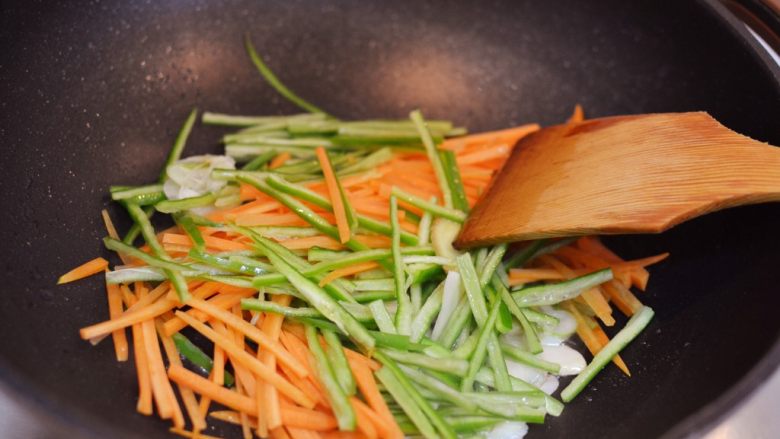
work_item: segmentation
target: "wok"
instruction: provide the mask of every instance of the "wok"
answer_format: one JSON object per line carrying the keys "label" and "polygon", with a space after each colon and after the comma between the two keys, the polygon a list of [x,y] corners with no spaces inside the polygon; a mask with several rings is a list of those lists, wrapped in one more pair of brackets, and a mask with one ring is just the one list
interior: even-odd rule
{"label": "wok", "polygon": [[[578,101],[591,116],[653,112],[707,110],[728,127],[763,141],[780,145],[780,73],[748,38],[745,30],[720,3],[682,1],[519,2],[498,0],[465,2],[319,1],[19,2],[2,3],[0,79],[0,134],[2,226],[0,230],[3,301],[0,311],[0,373],[4,386],[60,437],[169,437],[163,422],[134,413],[136,388],[132,362],[116,364],[109,341],[93,347],[78,338],[77,329],[108,317],[101,278],[55,288],[56,276],[84,261],[104,254],[99,210],[108,205],[108,185],[153,182],[178,127],[191,107],[240,114],[280,114],[298,111],[261,81],[242,50],[242,35],[250,31],[259,50],[289,86],[311,101],[344,118],[402,117],[418,106],[430,117],[449,118],[476,131],[535,121],[548,125],[562,121]],[[661,235],[609,238],[609,245],[629,259],[670,250],[671,259],[654,268],[649,290],[640,298],[657,310],[656,320],[623,354],[633,373],[629,380],[610,365],[558,418],[531,429],[530,437],[678,437],[706,431],[780,364],[778,300],[780,231],[777,227],[780,205],[763,205],[725,211],[692,221]],[[217,152],[220,129],[197,126],[186,154]],[[125,218],[112,206],[114,218]]]}

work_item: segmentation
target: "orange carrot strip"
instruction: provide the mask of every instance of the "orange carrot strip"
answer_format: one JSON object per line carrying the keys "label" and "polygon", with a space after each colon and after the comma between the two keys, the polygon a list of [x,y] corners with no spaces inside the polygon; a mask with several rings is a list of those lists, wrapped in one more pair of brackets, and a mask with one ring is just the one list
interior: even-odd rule
{"label": "orange carrot strip", "polygon": [[[229,361],[233,364],[235,374],[234,375],[238,383],[237,391],[250,397],[255,397],[256,393],[256,380],[252,373],[250,372],[227,351]],[[233,330],[225,325],[220,321],[215,319],[210,322],[214,331],[234,343],[239,352],[244,351],[248,353],[245,346],[243,336],[237,336]]]}
{"label": "orange carrot strip", "polygon": [[443,149],[456,151],[463,148],[467,145],[472,144],[488,143],[500,140],[504,141],[513,145],[521,138],[540,129],[539,124],[529,124],[502,130],[481,133],[448,139],[441,143],[438,148]]}
{"label": "orange carrot strip", "polygon": [[80,329],[80,335],[84,340],[96,338],[141,322],[152,319],[176,307],[178,302],[168,300],[163,298],[154,303],[132,312],[126,312],[116,318]]}
{"label": "orange carrot strip", "polygon": [[[573,315],[577,323],[576,332],[591,353],[594,356],[606,345],[609,340],[603,332],[597,322],[581,313],[577,308],[575,304],[569,301],[560,304],[564,309]],[[621,369],[625,374],[630,375],[627,367],[619,354],[612,358],[613,363]],[[596,328],[601,332],[602,336],[598,334]]]}
{"label": "orange carrot strip", "polygon": [[[197,400],[192,390],[178,384],[179,391],[187,413],[191,421],[193,430],[197,432],[206,428],[206,422],[204,416],[200,413]],[[162,322],[158,320],[156,328],[168,360],[169,364],[174,365],[183,366],[178,351],[173,340],[163,332]]]}
{"label": "orange carrot strip", "polygon": [[250,212],[240,214],[235,217],[234,221],[237,225],[250,227],[259,226],[303,226],[308,224],[297,215],[293,213],[286,213],[282,214],[269,212],[265,213],[260,213]]}
{"label": "orange carrot strip", "polygon": [[[243,439],[252,439],[253,433],[252,435],[250,424],[248,419],[248,415],[244,412],[239,412],[239,422],[242,429]],[[244,387],[241,379],[239,374],[237,374],[235,383],[236,385],[236,390],[240,393],[245,394]],[[247,394],[247,396],[253,396]]]}
{"label": "orange carrot strip", "polygon": [[357,404],[360,402],[355,396],[350,397],[350,403],[356,415],[356,426],[358,431],[363,433],[368,439],[377,439],[378,435],[376,427],[371,419],[371,414],[374,414],[369,407],[365,405]]}
{"label": "orange carrot strip", "polygon": [[322,437],[318,433],[311,430],[302,429],[298,428],[288,427],[286,429],[290,436],[294,439],[319,439]]}
{"label": "orange carrot strip", "polygon": [[558,271],[554,269],[532,268],[528,269],[525,268],[521,269],[511,269],[509,275],[509,282],[510,286],[518,285],[520,284],[545,280],[562,280],[566,278]]}
{"label": "orange carrot strip", "polygon": [[348,348],[344,348],[345,355],[355,361],[359,361],[364,363],[367,367],[373,371],[377,371],[382,367],[381,364],[355,351]]}
{"label": "orange carrot strip", "polygon": [[292,156],[289,152],[284,152],[280,154],[273,158],[269,164],[269,169],[275,169],[281,166],[293,157]]}
{"label": "orange carrot strip", "polygon": [[[132,327],[133,344],[135,365],[138,378],[139,394],[136,410],[140,413],[147,415],[153,414],[152,402],[151,382],[142,329],[140,323],[135,323]],[[136,301],[135,297],[131,295],[131,305]]]}
{"label": "orange carrot strip", "polygon": [[[117,240],[121,240],[119,235],[107,210],[103,209],[101,212],[102,219],[103,219],[106,230],[109,236]],[[117,254],[124,264],[130,264],[131,258],[127,256],[122,253],[117,252]]]}
{"label": "orange carrot strip", "polygon": [[576,104],[574,108],[573,112],[569,119],[568,118],[567,123],[578,123],[584,121],[585,117],[584,116],[584,112],[582,107],[580,104]]}
{"label": "orange carrot strip", "polygon": [[351,232],[347,217],[346,210],[339,188],[337,179],[332,167],[327,153],[323,147],[316,148],[317,157],[323,172],[325,182],[328,190],[329,196],[333,209],[339,234],[339,239],[342,244],[346,243],[351,237]]}
{"label": "orange carrot strip", "polygon": [[309,249],[313,247],[318,247],[333,250],[339,250],[345,247],[339,242],[327,236],[317,235],[319,236],[314,236],[281,240],[279,242],[280,244],[289,249],[294,250]]}
{"label": "orange carrot strip", "polygon": [[362,361],[356,361],[352,356],[347,356],[349,364],[361,393],[368,404],[374,411],[378,415],[387,421],[388,425],[391,429],[391,434],[387,437],[398,438],[403,438],[404,436],[394,419],[378,388],[371,369]]}
{"label": "orange carrot strip", "polygon": [[641,308],[642,304],[630,290],[621,283],[614,280],[601,285],[602,289],[617,307],[622,312],[627,316],[631,316]]}
{"label": "orange carrot strip", "polygon": [[[222,386],[224,382],[224,369],[226,360],[224,350],[220,347],[214,344],[213,353],[213,363],[211,372],[209,378],[214,384]],[[204,396],[200,399],[199,408],[200,414],[205,417],[211,403],[211,398]]]}
{"label": "orange carrot strip", "polygon": [[173,381],[225,406],[240,412],[249,413],[256,413],[256,408],[254,400],[246,396],[230,390],[182,367],[177,365],[171,365],[168,370],[168,377]]}
{"label": "orange carrot strip", "polygon": [[272,211],[282,206],[277,200],[271,200],[259,199],[228,210],[223,212],[226,219],[234,219],[241,214],[254,213],[264,213]]}
{"label": "orange carrot strip", "polygon": [[620,263],[612,263],[613,270],[633,270],[639,268],[644,268],[664,260],[670,255],[666,252],[661,254],[653,256],[640,259],[632,260],[625,261]]}
{"label": "orange carrot strip", "polygon": [[[250,297],[256,295],[255,291],[247,291],[236,294],[221,294],[208,300],[208,303],[221,309],[227,309],[240,302],[244,298]],[[164,324],[165,332],[169,337],[185,328],[187,325],[184,321],[175,316]],[[197,309],[190,309],[185,313],[202,322],[207,320],[209,315]],[[193,298],[197,298],[196,297],[193,293]]]}
{"label": "orange carrot strip", "polygon": [[[237,425],[241,424],[240,414],[241,412],[230,410],[220,410],[209,412],[208,416],[221,421]],[[250,426],[250,427],[255,428],[257,427],[256,420],[250,417],[246,420]]]}
{"label": "orange carrot strip", "polygon": [[[144,341],[144,346],[149,366],[150,377],[152,386],[152,392],[160,417],[164,419],[172,418],[175,410],[173,406],[172,395],[168,395],[169,382],[165,377],[165,367],[163,362],[153,321],[151,320],[144,320],[141,325]],[[184,425],[177,425],[175,426],[180,428]]]}
{"label": "orange carrot strip", "polygon": [[[220,238],[213,236],[203,236],[207,248],[223,251],[247,250],[249,247],[241,243],[234,241]],[[191,246],[192,242],[189,236],[182,234],[166,233],[162,235],[161,243],[166,244],[172,244],[184,246]]]}
{"label": "orange carrot strip", "polygon": [[389,237],[380,235],[355,235],[354,239],[360,243],[370,248],[388,248],[392,245]]}
{"label": "orange carrot strip", "polygon": [[300,339],[290,333],[282,332],[280,335],[280,339],[284,346],[302,363],[306,365],[310,373],[307,377],[312,385],[318,389],[318,398],[324,400],[326,407],[330,405],[329,400],[321,383],[318,381],[314,372],[315,362],[306,344]]}
{"label": "orange carrot strip", "polygon": [[[112,320],[122,314],[122,294],[118,285],[106,283],[106,287],[109,310],[109,316]],[[128,343],[125,330],[121,329],[112,332],[112,336],[117,360],[121,362],[128,360]]]}
{"label": "orange carrot strip", "polygon": [[325,394],[320,391],[312,382],[312,381],[306,378],[301,378],[291,371],[284,364],[278,364],[279,367],[291,383],[309,395],[316,399],[316,406],[329,407],[329,402]]}
{"label": "orange carrot strip", "polygon": [[[266,384],[262,384],[258,396],[258,403],[262,399],[262,405],[266,412],[267,429],[276,429],[282,426],[282,419],[280,407],[279,396],[275,388]],[[261,331],[272,341],[278,343],[284,316],[276,314],[266,315],[260,326]],[[269,367],[275,369],[277,365],[277,358],[269,351],[261,352],[258,349],[258,355],[260,360]],[[285,306],[289,305],[293,297],[286,295],[277,295],[272,299],[275,303]],[[278,362],[285,365],[289,371],[295,375],[296,371],[291,364]],[[300,379],[304,377],[308,374],[308,370],[305,366],[301,365],[303,373],[299,374]],[[258,405],[258,418],[259,420],[260,405]]]}
{"label": "orange carrot strip", "polygon": [[[255,342],[263,349],[272,354],[281,362],[287,364],[295,373],[304,378],[308,373],[305,367],[298,362],[281,344],[270,336],[244,320],[203,300],[192,298],[187,304],[196,309],[200,310],[242,333]],[[178,312],[180,318],[187,314]],[[188,316],[190,320],[200,323],[192,317]]]}
{"label": "orange carrot strip", "polygon": [[[304,407],[308,408],[312,408],[315,404],[313,400],[298,389],[293,386],[274,370],[269,368],[243,350],[239,350],[231,340],[219,334],[202,323],[184,313],[177,311],[177,315],[184,320],[197,331],[225,350],[231,357],[235,361],[248,369],[261,379],[276,387],[278,391]],[[256,410],[250,410],[248,413],[254,414]]]}
{"label": "orange carrot strip", "polygon": [[291,439],[289,435],[285,429],[283,428],[279,428],[269,431],[271,439]]}
{"label": "orange carrot strip", "polygon": [[105,271],[108,266],[108,261],[101,257],[98,257],[79,266],[60,276],[57,283],[58,285],[82,279],[89,276]]}
{"label": "orange carrot strip", "polygon": [[385,418],[382,417],[374,411],[364,402],[358,398],[352,397],[351,402],[356,411],[361,411],[366,418],[375,426],[379,437],[391,437],[394,431]]}
{"label": "orange carrot strip", "polygon": [[597,256],[610,263],[620,263],[625,261],[602,244],[598,237],[590,236],[585,236],[576,241],[577,246],[584,251],[596,256]]}
{"label": "orange carrot strip", "polygon": [[461,166],[487,162],[498,158],[505,159],[510,154],[512,145],[501,144],[493,148],[479,151],[468,154],[460,155],[456,157],[456,161],[459,167]]}
{"label": "orange carrot strip", "polygon": [[337,279],[344,277],[371,270],[379,267],[379,264],[373,261],[366,262],[360,263],[334,270],[322,278],[319,283],[319,286],[322,287]]}
{"label": "orange carrot strip", "polygon": [[263,192],[251,185],[245,183],[241,183],[239,187],[240,189],[240,197],[241,201],[252,200],[250,199],[255,199],[266,196]]}
{"label": "orange carrot strip", "polygon": [[285,427],[299,428],[316,431],[325,431],[335,429],[338,425],[335,417],[331,414],[318,411],[298,407],[288,403],[281,403],[281,416],[282,422]]}
{"label": "orange carrot strip", "polygon": [[[592,288],[583,292],[581,296],[598,317],[608,326],[612,326],[616,323],[612,315],[612,309],[601,293],[597,288]],[[576,276],[572,269],[568,267],[552,255],[541,255],[539,260],[552,266],[568,279],[570,279]]]}

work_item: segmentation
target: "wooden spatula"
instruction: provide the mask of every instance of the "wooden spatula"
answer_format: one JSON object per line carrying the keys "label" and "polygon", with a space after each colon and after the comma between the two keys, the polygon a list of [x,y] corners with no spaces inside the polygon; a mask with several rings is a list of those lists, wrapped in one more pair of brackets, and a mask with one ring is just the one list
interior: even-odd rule
{"label": "wooden spatula", "polygon": [[461,248],[537,238],[596,234],[658,233],[693,217],[732,206],[780,200],[780,149],[733,132],[704,112],[692,112],[610,117],[545,128],[521,140],[485,195],[477,204],[468,218],[455,245]]}

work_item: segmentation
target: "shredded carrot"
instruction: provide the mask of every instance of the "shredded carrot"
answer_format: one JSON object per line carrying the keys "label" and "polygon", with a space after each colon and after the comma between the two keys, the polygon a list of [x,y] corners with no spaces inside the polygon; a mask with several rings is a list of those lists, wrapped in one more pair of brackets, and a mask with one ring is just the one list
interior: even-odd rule
{"label": "shredded carrot", "polygon": [[339,242],[327,236],[319,235],[318,236],[314,236],[298,238],[293,238],[281,240],[278,242],[285,247],[292,250],[311,249],[309,248],[316,247],[332,250],[340,250],[345,247]]}
{"label": "shredded carrot", "polygon": [[524,268],[522,269],[511,269],[509,275],[509,282],[510,286],[545,280],[562,280],[566,278],[559,271],[554,269],[532,268]]}
{"label": "shredded carrot", "polygon": [[357,413],[361,412],[363,416],[373,424],[377,431],[379,437],[392,437],[394,431],[387,419],[384,418],[379,415],[364,402],[357,398],[353,397],[349,399]]}
{"label": "shredded carrot", "polygon": [[[138,412],[147,415],[152,415],[152,401],[151,382],[149,369],[141,324],[137,323],[132,325],[132,329],[134,356],[139,388],[139,395],[136,408]],[[131,295],[131,306],[136,300],[135,296]]]}
{"label": "shredded carrot", "polygon": [[[174,396],[170,383],[165,376],[165,369],[160,350],[153,320],[145,320],[141,324],[149,369],[152,388],[152,392],[160,417],[164,419],[173,418],[176,428],[183,428],[183,417]],[[176,414],[178,409],[178,417]]]}
{"label": "shredded carrot", "polygon": [[337,422],[333,415],[324,413],[319,411],[302,408],[284,402],[281,406],[281,417],[283,425],[286,427],[298,428],[316,431],[325,431],[337,428]]}
{"label": "shredded carrot", "polygon": [[198,375],[178,365],[171,365],[168,370],[168,377],[173,381],[225,406],[240,412],[251,413],[256,413],[256,406],[254,400],[244,395],[237,393]]}
{"label": "shredded carrot", "polygon": [[269,431],[271,439],[291,439],[289,435],[285,429],[283,428],[279,428]]}
{"label": "shredded carrot", "polygon": [[322,287],[337,279],[348,276],[378,268],[379,264],[373,261],[369,261],[367,262],[359,263],[346,267],[334,270],[320,280],[319,285]]}
{"label": "shredded carrot", "polygon": [[[283,421],[280,408],[279,396],[277,391],[273,386],[263,383],[257,395],[258,407],[258,420],[261,419],[261,408],[265,411],[264,416],[267,429],[276,429],[282,426]],[[278,343],[284,316],[277,314],[266,315],[266,317],[260,325],[260,330],[272,341]],[[258,350],[258,358],[266,365],[271,368],[276,368],[277,364],[277,359],[271,352]],[[300,365],[301,371],[296,372],[292,366],[292,363],[287,363],[279,362],[285,365],[287,371],[301,378],[308,376],[308,369],[300,363],[294,363]],[[273,298],[273,302],[286,307],[291,301],[293,297],[286,295],[278,295]]]}
{"label": "shredded carrot", "polygon": [[73,269],[59,277],[57,284],[59,285],[75,281],[105,271],[108,267],[108,261],[101,257],[98,257],[83,264]]}
{"label": "shredded carrot", "polygon": [[[193,431],[198,432],[206,428],[206,423],[205,419],[200,412],[198,407],[198,403],[192,390],[183,386],[179,386],[179,391],[187,413],[192,424]],[[170,337],[166,336],[163,332],[162,322],[158,320],[157,325],[157,331],[161,341],[168,360],[169,364],[174,365],[183,366],[177,349],[174,342]]]}
{"label": "shredded carrot", "polygon": [[[300,376],[305,377],[308,373],[305,367],[298,362],[280,343],[263,331],[240,318],[203,300],[192,298],[187,304],[194,308],[200,310],[235,329],[239,330],[243,334],[255,342],[266,351],[274,355],[279,361],[284,363]],[[185,313],[177,312],[180,318],[184,319]],[[194,318],[187,316],[190,321],[200,323]]]}
{"label": "shredded carrot", "polygon": [[567,123],[578,123],[584,121],[585,117],[584,116],[584,112],[582,107],[580,104],[576,104],[574,108],[573,112],[569,119],[568,118]]}
{"label": "shredded carrot", "polygon": [[359,361],[364,363],[370,370],[375,371],[380,370],[381,366],[378,362],[348,348],[344,348],[345,355],[353,361]]}
{"label": "shredded carrot", "polygon": [[318,399],[326,401],[326,405],[329,405],[329,401],[321,383],[317,379],[314,370],[315,363],[311,353],[308,349],[307,345],[300,339],[290,333],[283,331],[280,335],[280,339],[285,347],[301,362],[306,365],[310,373],[308,376],[309,381],[314,387],[318,389]]}
{"label": "shredded carrot", "polygon": [[355,360],[353,356],[347,356],[348,361],[360,391],[369,406],[377,415],[386,420],[391,430],[389,437],[398,438],[403,438],[404,436],[394,419],[384,399],[379,391],[378,387],[371,370],[364,362]]}
{"label": "shredded carrot", "polygon": [[[203,236],[207,248],[209,248],[220,251],[226,251],[247,250],[249,247],[239,242],[220,238],[212,236]],[[185,234],[166,233],[162,235],[161,243],[166,244],[172,244],[185,246],[189,247],[193,244],[189,236]]]}
{"label": "shredded carrot", "polygon": [[464,165],[468,165],[482,163],[499,158],[504,159],[511,153],[511,145],[501,144],[493,149],[479,151],[456,157],[456,160],[459,166]]}
{"label": "shredded carrot", "polygon": [[500,141],[513,145],[521,138],[540,129],[539,124],[528,124],[513,128],[458,137],[446,140],[440,144],[439,148],[441,149],[457,151],[465,147],[470,144],[482,144]]}
{"label": "shredded carrot", "polygon": [[365,435],[369,439],[376,439],[378,436],[376,427],[371,419],[372,410],[367,406],[357,404],[361,401],[354,397],[350,397],[350,403],[356,415],[356,423],[357,430]]}
{"label": "shredded carrot", "polygon": [[[106,287],[109,311],[109,316],[112,320],[122,314],[122,293],[118,285],[106,283]],[[128,343],[125,330],[123,328],[112,332],[112,336],[117,360],[121,362],[128,360]]]}
{"label": "shredded carrot", "polygon": [[617,282],[613,280],[602,285],[601,288],[623,314],[627,316],[631,316],[641,308],[642,304],[631,291],[620,282]]}
{"label": "shredded carrot", "polygon": [[86,327],[80,330],[80,335],[84,340],[96,338],[141,322],[152,319],[176,307],[178,302],[172,301],[165,299],[161,299],[154,303],[132,312],[126,312],[115,319],[111,319],[107,321]]}
{"label": "shredded carrot", "polygon": [[[235,223],[240,226],[252,227],[257,226],[305,226],[309,224],[294,213],[277,213],[267,212],[263,213],[249,212],[237,215],[234,219]],[[327,220],[330,215],[321,215]]]}
{"label": "shredded carrot", "polygon": [[[202,323],[182,312],[178,311],[177,316],[181,318],[197,331],[225,350],[230,356],[235,361],[248,369],[259,378],[276,387],[278,391],[304,407],[311,408],[314,406],[314,401],[300,390],[292,385],[274,370],[269,368],[247,353],[242,349],[238,349],[232,340],[219,334]],[[256,410],[252,410],[247,413],[254,413]],[[255,405],[254,400],[251,404]]]}
{"label": "shredded carrot", "polygon": [[[319,439],[322,437],[316,432],[311,430],[289,427],[286,428],[286,429],[290,436],[294,439]],[[343,432],[339,432],[340,435]]]}
{"label": "shredded carrot", "polygon": [[289,152],[284,152],[279,154],[270,161],[269,165],[269,169],[275,169],[283,165],[293,157]]}
{"label": "shredded carrot", "polygon": [[[601,329],[596,322],[584,315],[578,310],[576,305],[570,301],[560,304],[564,309],[574,316],[577,323],[576,332],[591,353],[594,357],[604,347],[609,340],[604,332],[600,331],[602,335],[598,334],[596,328]],[[630,375],[627,367],[619,354],[612,358],[613,363],[621,369],[626,375]]]}
{"label": "shredded carrot", "polygon": [[[612,315],[612,309],[609,304],[597,288],[592,288],[583,292],[581,296],[597,316],[608,326],[612,326],[616,323]],[[552,255],[541,255],[538,259],[543,262],[552,266],[568,279],[576,277],[576,273]]]}
{"label": "shredded carrot", "polygon": [[[220,309],[227,309],[238,303],[240,303],[241,299],[253,296],[257,293],[253,291],[248,291],[240,293],[221,294],[210,299],[206,302]],[[181,319],[175,316],[164,324],[165,332],[169,337],[185,328],[188,325]],[[208,320],[208,314],[196,309],[189,309],[186,313],[201,322]],[[194,293],[193,298],[199,298]]]}
{"label": "shredded carrot", "polygon": [[324,178],[335,217],[339,235],[339,239],[342,244],[346,243],[351,237],[352,232],[347,218],[346,207],[340,192],[337,178],[333,169],[326,151],[323,147],[317,147],[316,152],[318,160],[322,169]]}

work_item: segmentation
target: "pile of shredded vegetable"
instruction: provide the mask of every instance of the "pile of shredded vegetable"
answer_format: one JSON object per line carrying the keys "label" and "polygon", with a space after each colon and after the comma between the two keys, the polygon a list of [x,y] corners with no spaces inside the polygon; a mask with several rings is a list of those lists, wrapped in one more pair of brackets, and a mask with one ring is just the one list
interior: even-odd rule
{"label": "pile of shredded vegetable", "polygon": [[[627,375],[631,373],[618,352],[639,334],[654,315],[631,291],[647,288],[648,267],[668,254],[625,262],[594,237],[535,241],[458,252],[452,245],[462,223],[520,138],[538,129],[537,124],[472,135],[446,121],[426,121],[418,110],[407,120],[340,121],[292,93],[269,71],[248,43],[249,55],[268,82],[309,114],[254,117],[204,113],[202,122],[239,129],[224,136],[225,156],[180,157],[197,117],[195,110],[186,121],[157,182],[147,186],[113,186],[110,193],[135,222],[122,240],[106,211],[102,211],[108,235],[103,242],[122,262],[112,268],[100,257],[60,277],[61,284],[105,271],[109,319],[80,330],[81,337],[95,344],[111,336],[118,361],[128,361],[132,349],[138,381],[137,411],[172,421],[171,431],[185,437],[205,438],[209,421],[237,423],[245,438],[400,438],[405,436],[517,438],[525,434],[527,425],[563,413],[564,403],[572,400],[610,361]],[[172,214],[175,226],[155,231],[149,219],[155,212]],[[565,342],[575,332],[593,356],[589,363]],[[610,341],[603,327],[615,326],[614,309],[631,318]],[[576,376],[558,395],[558,376]],[[583,120],[579,106],[569,123]],[[140,234],[145,244],[133,246]]]}

